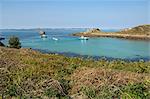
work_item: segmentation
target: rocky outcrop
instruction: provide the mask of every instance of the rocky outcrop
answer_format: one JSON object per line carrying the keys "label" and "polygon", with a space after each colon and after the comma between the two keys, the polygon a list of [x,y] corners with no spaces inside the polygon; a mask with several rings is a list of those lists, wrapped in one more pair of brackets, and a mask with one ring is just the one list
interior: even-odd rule
{"label": "rocky outcrop", "polygon": [[91,29],[88,31],[87,32],[91,33],[100,32],[102,31],[98,28],[93,28],[95,29]]}
{"label": "rocky outcrop", "polygon": [[45,35],[46,34],[45,31],[40,31],[39,34],[41,35]]}
{"label": "rocky outcrop", "polygon": [[0,46],[6,46],[1,42],[0,42]]}
{"label": "rocky outcrop", "polygon": [[89,35],[93,33],[101,33],[101,30],[98,28],[91,28],[93,29],[88,29],[88,30],[84,32],[77,33],[71,34],[74,36],[83,36],[81,35],[85,36]]}
{"label": "rocky outcrop", "polygon": [[0,35],[0,42],[0,46],[5,46],[1,41],[2,40],[6,39]]}
{"label": "rocky outcrop", "polygon": [[0,37],[0,40],[4,40],[6,38]]}

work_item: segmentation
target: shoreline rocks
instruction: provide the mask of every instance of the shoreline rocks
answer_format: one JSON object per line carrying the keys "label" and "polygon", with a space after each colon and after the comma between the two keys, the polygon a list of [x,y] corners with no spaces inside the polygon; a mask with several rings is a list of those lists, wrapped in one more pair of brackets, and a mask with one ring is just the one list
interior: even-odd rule
{"label": "shoreline rocks", "polygon": [[0,40],[0,46],[4,47],[5,46]]}

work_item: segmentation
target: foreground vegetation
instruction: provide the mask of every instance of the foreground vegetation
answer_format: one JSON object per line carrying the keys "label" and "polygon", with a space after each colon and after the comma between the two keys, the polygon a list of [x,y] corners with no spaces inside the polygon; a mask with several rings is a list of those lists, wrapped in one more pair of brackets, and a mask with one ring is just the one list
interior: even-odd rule
{"label": "foreground vegetation", "polygon": [[129,99],[150,99],[150,62],[138,61],[140,62],[127,62],[119,60],[109,61],[102,59],[97,61],[90,59],[75,58],[71,58],[59,55],[51,54],[43,54],[39,52],[28,49],[17,49],[0,47],[0,90],[1,98],[15,98],[20,99],[18,98],[26,99],[33,98],[38,99],[36,98],[43,99],[56,98],[67,99],[71,98],[76,99],[110,99],[114,98]]}

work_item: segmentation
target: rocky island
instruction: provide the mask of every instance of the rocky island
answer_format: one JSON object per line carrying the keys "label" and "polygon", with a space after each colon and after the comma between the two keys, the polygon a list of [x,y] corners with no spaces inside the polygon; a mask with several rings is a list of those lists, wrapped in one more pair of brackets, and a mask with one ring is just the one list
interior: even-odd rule
{"label": "rocky island", "polygon": [[74,36],[79,36],[94,37],[114,37],[118,38],[133,39],[137,39],[150,40],[150,25],[141,25],[139,26],[138,26],[131,28],[124,29],[117,32],[104,32],[97,28],[92,29],[88,31],[84,32],[76,33],[72,35]]}

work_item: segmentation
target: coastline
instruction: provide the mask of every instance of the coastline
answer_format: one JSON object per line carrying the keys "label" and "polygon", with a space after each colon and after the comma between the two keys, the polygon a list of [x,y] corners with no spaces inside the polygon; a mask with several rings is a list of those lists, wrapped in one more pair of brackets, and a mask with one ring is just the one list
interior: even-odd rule
{"label": "coastline", "polygon": [[124,29],[116,32],[104,32],[99,29],[100,28],[95,28],[87,31],[85,32],[75,33],[71,35],[75,36],[79,36],[92,37],[104,37],[119,38],[129,39],[142,40],[150,40],[150,25],[141,25],[131,28]]}
{"label": "coastline", "polygon": [[109,61],[119,60],[129,62],[136,62],[141,61],[141,60],[146,62],[149,61],[150,61],[150,57],[140,57],[140,56],[136,58],[116,58],[104,56],[96,56],[82,55],[76,53],[68,52],[56,52],[45,50],[37,49],[33,49],[31,50],[37,51],[41,52],[39,53],[48,54],[61,55],[65,57],[72,58],[77,58],[75,57],[79,58],[88,59],[99,60],[103,59]]}
{"label": "coastline", "polygon": [[150,40],[150,36],[144,35],[143,35],[135,34],[137,35],[133,34],[135,35],[131,34],[123,34],[115,32],[102,32],[100,33],[76,33],[71,35],[76,36],[80,36],[93,37],[105,37],[118,38],[130,39],[141,40]]}

